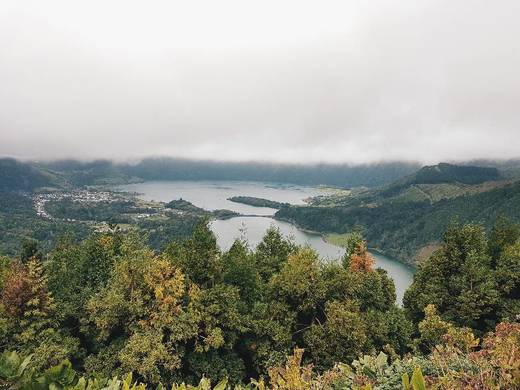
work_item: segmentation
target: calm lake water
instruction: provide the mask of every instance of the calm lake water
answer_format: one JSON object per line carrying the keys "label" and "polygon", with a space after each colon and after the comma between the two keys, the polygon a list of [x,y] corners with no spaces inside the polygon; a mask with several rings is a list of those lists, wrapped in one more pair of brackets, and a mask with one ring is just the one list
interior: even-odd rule
{"label": "calm lake water", "polygon": [[[334,261],[340,258],[344,252],[343,248],[328,243],[319,235],[306,232],[300,230],[290,223],[275,220],[271,217],[276,211],[275,209],[255,207],[228,201],[227,198],[240,195],[257,197],[294,204],[304,204],[306,198],[314,196],[326,194],[325,190],[318,188],[292,185],[255,182],[211,181],[150,181],[148,182],[119,186],[118,190],[140,193],[141,199],[165,202],[181,198],[207,210],[226,209],[249,215],[258,215],[253,217],[237,217],[226,220],[218,220],[211,222],[211,227],[217,238],[220,247],[225,250],[229,248],[236,238],[244,237],[253,249],[260,242],[267,229],[271,226],[279,228],[282,233],[293,238],[297,244],[308,244],[316,250],[322,258],[328,261]],[[398,302],[401,302],[404,292],[412,282],[413,276],[413,269],[393,259],[374,253],[377,266],[385,269],[395,282]]]}

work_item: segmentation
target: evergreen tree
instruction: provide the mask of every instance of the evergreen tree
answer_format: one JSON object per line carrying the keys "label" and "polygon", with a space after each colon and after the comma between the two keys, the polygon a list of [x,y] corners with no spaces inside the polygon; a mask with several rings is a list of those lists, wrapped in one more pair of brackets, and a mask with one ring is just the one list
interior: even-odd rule
{"label": "evergreen tree", "polygon": [[293,242],[282,236],[278,228],[270,227],[267,231],[262,240],[258,245],[254,256],[257,269],[259,274],[263,281],[268,281],[272,276],[280,271],[290,255],[296,251],[297,247]]}
{"label": "evergreen tree", "polygon": [[479,332],[484,332],[492,329],[499,320],[496,310],[500,299],[491,260],[488,254],[488,244],[483,227],[476,225],[467,225],[461,226],[454,224],[445,232],[442,248],[421,264],[412,284],[405,294],[404,305],[411,317],[417,324],[422,318],[424,308],[430,304],[435,304],[440,314],[447,320],[458,326],[467,326]]}

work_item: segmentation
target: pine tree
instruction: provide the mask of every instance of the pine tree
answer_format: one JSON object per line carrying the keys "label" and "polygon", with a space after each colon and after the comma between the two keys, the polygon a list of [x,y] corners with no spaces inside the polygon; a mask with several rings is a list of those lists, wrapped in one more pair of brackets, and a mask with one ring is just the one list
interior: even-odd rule
{"label": "pine tree", "polygon": [[36,339],[45,329],[52,328],[56,326],[54,319],[56,308],[53,298],[47,288],[47,278],[45,275],[42,264],[38,258],[33,257],[28,260],[26,267],[26,276],[28,293],[26,296],[23,315],[20,319],[20,324],[21,332],[18,337],[19,341],[24,344],[28,343]]}

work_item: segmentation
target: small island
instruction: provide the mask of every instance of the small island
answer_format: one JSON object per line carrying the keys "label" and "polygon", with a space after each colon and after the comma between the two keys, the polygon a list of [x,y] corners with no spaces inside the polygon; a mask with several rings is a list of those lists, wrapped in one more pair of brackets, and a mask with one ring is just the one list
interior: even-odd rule
{"label": "small island", "polygon": [[165,204],[166,209],[167,208],[185,212],[197,212],[201,213],[205,212],[205,210],[194,205],[190,202],[180,198],[181,199],[176,199],[169,202]]}
{"label": "small island", "polygon": [[179,211],[183,213],[193,214],[211,217],[218,219],[223,220],[235,217],[241,215],[233,210],[220,209],[209,211],[194,205],[190,202],[181,198],[179,199],[173,200],[165,204],[165,207],[174,210]]}
{"label": "small island", "polygon": [[281,202],[274,201],[267,199],[255,197],[247,196],[234,196],[226,199],[236,203],[240,203],[256,207],[264,207],[276,209],[281,209],[281,208],[290,206],[290,204]]}

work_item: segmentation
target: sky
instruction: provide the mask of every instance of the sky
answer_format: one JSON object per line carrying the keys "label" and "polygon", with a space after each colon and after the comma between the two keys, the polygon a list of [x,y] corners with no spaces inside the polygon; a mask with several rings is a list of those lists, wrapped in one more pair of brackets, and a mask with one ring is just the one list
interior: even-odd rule
{"label": "sky", "polygon": [[0,5],[0,155],[28,159],[107,158],[119,161],[154,156],[241,161],[360,163],[395,160],[430,163],[481,158],[520,158],[520,0],[455,0],[344,0],[340,1],[266,0],[117,1],[113,0],[59,1],[1,0]]}

